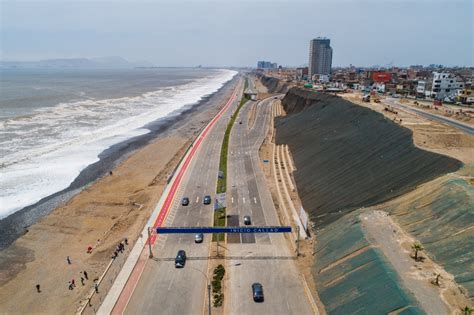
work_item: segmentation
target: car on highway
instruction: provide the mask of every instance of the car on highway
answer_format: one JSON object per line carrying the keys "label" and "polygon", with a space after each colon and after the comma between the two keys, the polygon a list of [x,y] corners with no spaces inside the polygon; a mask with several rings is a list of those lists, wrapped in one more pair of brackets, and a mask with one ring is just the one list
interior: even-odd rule
{"label": "car on highway", "polygon": [[251,220],[250,216],[246,215],[243,219],[244,225],[251,225]]}
{"label": "car on highway", "polygon": [[211,204],[211,197],[208,195],[206,195],[203,200],[203,204],[207,205],[210,204]]}
{"label": "car on highway", "polygon": [[256,302],[263,302],[264,300],[263,288],[262,284],[258,283],[254,283],[252,284],[252,288],[253,300]]}
{"label": "car on highway", "polygon": [[185,264],[186,260],[186,252],[183,250],[179,250],[175,259],[175,267],[178,268],[183,268]]}
{"label": "car on highway", "polygon": [[184,197],[183,199],[182,197],[182,206],[185,206],[189,205],[189,199],[188,197]]}
{"label": "car on highway", "polygon": [[203,233],[199,233],[195,234],[195,243],[202,243],[203,241]]}

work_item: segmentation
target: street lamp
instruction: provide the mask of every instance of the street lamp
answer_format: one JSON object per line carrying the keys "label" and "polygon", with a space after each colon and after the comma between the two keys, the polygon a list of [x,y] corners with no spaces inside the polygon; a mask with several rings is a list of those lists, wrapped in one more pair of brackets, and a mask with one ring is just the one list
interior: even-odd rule
{"label": "street lamp", "polygon": [[208,315],[211,315],[211,284],[208,277],[205,273],[198,269],[191,267],[188,266],[187,269],[192,269],[199,272],[200,273],[205,277],[207,285],[208,293]]}

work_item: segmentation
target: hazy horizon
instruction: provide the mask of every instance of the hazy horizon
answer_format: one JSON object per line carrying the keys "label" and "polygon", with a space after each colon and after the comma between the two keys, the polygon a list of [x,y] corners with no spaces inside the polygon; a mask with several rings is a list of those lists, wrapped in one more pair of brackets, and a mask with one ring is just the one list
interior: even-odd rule
{"label": "hazy horizon", "polygon": [[458,0],[452,1],[374,1],[317,1],[309,2],[231,1],[197,3],[196,1],[156,2],[137,1],[133,3],[122,1],[91,2],[87,1],[64,2],[54,1],[28,2],[3,0],[1,4],[1,31],[2,37],[0,55],[2,61],[32,61],[61,58],[89,58],[107,56],[120,56],[130,61],[147,61],[157,66],[185,66],[238,67],[255,66],[258,60],[266,60],[289,66],[299,66],[307,63],[309,42],[313,38],[322,36],[330,38],[333,49],[333,66],[386,66],[391,65],[398,66],[440,64],[447,66],[473,66],[473,5],[471,1]]}

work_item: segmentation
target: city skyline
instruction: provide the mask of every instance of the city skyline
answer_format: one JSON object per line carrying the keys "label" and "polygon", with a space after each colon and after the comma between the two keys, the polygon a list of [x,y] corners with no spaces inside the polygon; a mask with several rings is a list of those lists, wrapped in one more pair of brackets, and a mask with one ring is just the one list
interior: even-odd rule
{"label": "city skyline", "polygon": [[[430,2],[421,0],[408,3],[404,1],[391,1],[381,4],[375,1],[359,3],[344,1],[294,2],[256,2],[218,3],[214,2],[188,3],[184,11],[182,3],[161,2],[157,4],[141,2],[134,4],[123,2],[94,3],[86,2],[65,3],[53,2],[30,3],[9,1],[2,2],[2,47],[0,53],[2,60],[40,60],[44,59],[110,56],[121,56],[132,61],[148,61],[157,66],[253,66],[257,60],[273,60],[284,66],[300,66],[308,63],[307,46],[310,39],[319,36],[330,37],[335,52],[333,56],[333,67],[355,65],[359,66],[386,65],[408,66],[415,64],[442,64],[448,66],[473,66],[472,3],[468,1],[455,1],[455,6],[445,1]],[[190,44],[193,48],[192,53],[187,49]],[[442,21],[443,27],[434,27]],[[243,49],[246,45],[253,49]]]}

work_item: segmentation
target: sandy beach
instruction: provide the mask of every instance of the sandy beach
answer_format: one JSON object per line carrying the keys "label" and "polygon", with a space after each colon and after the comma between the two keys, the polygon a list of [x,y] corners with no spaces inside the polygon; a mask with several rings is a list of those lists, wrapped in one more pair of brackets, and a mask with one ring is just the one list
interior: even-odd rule
{"label": "sandy beach", "polygon": [[[157,129],[152,138],[140,139],[138,144],[131,142],[124,146],[129,150],[116,151],[122,156],[107,155],[116,157],[105,161],[100,169],[106,174],[93,182],[80,192],[29,227],[24,235],[18,238],[7,248],[0,253],[0,313],[42,313],[46,314],[75,313],[81,301],[93,287],[92,280],[99,277],[108,264],[117,244],[127,238],[124,254],[119,254],[115,270],[120,268],[119,262],[123,261],[128,251],[137,240],[141,241],[139,234],[150,214],[160,197],[169,175],[171,174],[197,133],[225,103],[235,84],[235,79],[225,85],[216,93],[176,119]],[[89,274],[82,285],[80,279],[84,270]],[[69,282],[75,280],[76,287],[69,291]],[[93,178],[89,168],[83,178]],[[37,293],[36,284],[40,284],[41,292]],[[86,253],[89,246],[93,247],[92,253]],[[107,286],[102,286],[101,294],[105,293]],[[66,260],[69,255],[71,264]]]}

